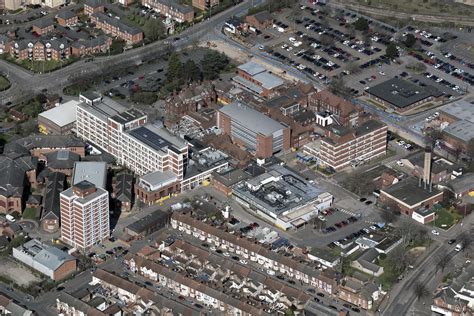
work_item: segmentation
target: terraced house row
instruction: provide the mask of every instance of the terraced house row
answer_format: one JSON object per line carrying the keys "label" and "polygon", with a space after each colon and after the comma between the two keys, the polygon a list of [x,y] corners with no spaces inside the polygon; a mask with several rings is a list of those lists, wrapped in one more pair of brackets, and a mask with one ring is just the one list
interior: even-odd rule
{"label": "terraced house row", "polygon": [[246,238],[237,236],[227,232],[217,227],[212,226],[197,219],[188,214],[175,212],[172,216],[171,221],[172,228],[193,236],[214,246],[235,254],[241,257],[257,263],[263,267],[310,285],[331,294],[337,291],[337,284],[333,270],[329,269],[323,271],[319,269],[314,265],[271,251],[263,245],[258,244]]}
{"label": "terraced house row", "polygon": [[133,27],[127,25],[119,20],[112,18],[101,12],[98,12],[91,15],[91,20],[96,26],[98,28],[114,37],[117,37],[123,40],[129,44],[134,44],[138,43],[143,40],[143,33],[140,29]]}

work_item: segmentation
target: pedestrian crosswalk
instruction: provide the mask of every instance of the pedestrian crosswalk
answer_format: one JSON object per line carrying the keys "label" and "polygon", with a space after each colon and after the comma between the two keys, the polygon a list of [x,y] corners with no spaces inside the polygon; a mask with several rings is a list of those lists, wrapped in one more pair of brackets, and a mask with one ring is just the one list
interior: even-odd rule
{"label": "pedestrian crosswalk", "polygon": [[372,225],[377,223],[376,219],[372,217],[367,218],[363,218],[363,215],[360,213],[355,213],[355,212],[344,209],[338,209],[343,213],[348,214],[348,215],[356,217],[363,220],[365,223],[372,224]]}

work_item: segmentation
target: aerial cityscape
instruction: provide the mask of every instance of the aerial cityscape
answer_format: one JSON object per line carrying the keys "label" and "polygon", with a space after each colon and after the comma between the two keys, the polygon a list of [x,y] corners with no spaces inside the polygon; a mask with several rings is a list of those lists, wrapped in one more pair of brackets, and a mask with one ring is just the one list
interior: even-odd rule
{"label": "aerial cityscape", "polygon": [[25,316],[110,316],[133,315],[180,316],[230,315],[235,316],[281,315],[286,316],[474,316],[474,49],[474,0],[0,0],[0,315]]}

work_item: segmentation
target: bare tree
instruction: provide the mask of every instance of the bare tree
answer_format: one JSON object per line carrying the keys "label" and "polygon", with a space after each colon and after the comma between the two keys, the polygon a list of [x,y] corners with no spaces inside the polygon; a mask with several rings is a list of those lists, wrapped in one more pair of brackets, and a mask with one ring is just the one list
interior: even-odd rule
{"label": "bare tree", "polygon": [[470,249],[472,246],[472,240],[473,232],[472,230],[470,231],[466,231],[460,234],[458,238],[459,242],[462,246],[462,251],[466,251],[466,250],[470,251]]}
{"label": "bare tree", "polygon": [[414,293],[417,299],[419,300],[429,295],[429,291],[426,286],[422,283],[421,282],[417,282],[414,287]]}
{"label": "bare tree", "polygon": [[407,248],[402,245],[400,245],[393,250],[388,254],[387,259],[392,268],[392,269],[396,274],[400,274],[404,272],[409,265],[411,264],[411,260],[412,260],[408,253]]}
{"label": "bare tree", "polygon": [[449,257],[445,256],[440,256],[437,261],[436,266],[436,271],[441,270],[442,273],[444,270],[448,265],[450,260]]}

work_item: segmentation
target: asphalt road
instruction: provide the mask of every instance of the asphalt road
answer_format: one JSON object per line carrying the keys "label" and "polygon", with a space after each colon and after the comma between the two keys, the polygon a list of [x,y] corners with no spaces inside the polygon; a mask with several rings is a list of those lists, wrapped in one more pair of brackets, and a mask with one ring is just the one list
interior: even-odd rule
{"label": "asphalt road", "polygon": [[176,51],[193,43],[193,41],[206,37],[209,31],[222,26],[224,22],[232,16],[241,15],[245,13],[252,5],[256,6],[265,1],[262,0],[247,0],[227,10],[216,15],[210,19],[202,22],[191,27],[179,34],[174,35],[164,40],[155,42],[149,45],[126,51],[122,54],[111,56],[96,57],[93,62],[86,63],[84,59],[51,73],[43,74],[35,74],[20,67],[0,59],[0,71],[7,74],[12,83],[12,87],[4,92],[0,93],[0,105],[4,105],[9,102],[21,101],[45,89],[51,92],[58,92],[70,82],[74,76],[90,74],[100,74],[104,69],[108,69],[112,67],[119,67],[125,63],[129,64],[134,62],[139,63],[147,56],[151,56],[164,51],[170,43]]}
{"label": "asphalt road", "polygon": [[[414,293],[414,286],[420,281],[423,285],[436,287],[439,284],[428,284],[437,274],[437,262],[441,256],[447,256],[452,260],[456,257],[463,255],[463,253],[454,250],[454,245],[448,245],[446,241],[452,238],[457,239],[461,232],[471,228],[474,217],[471,215],[463,220],[463,227],[459,224],[453,227],[448,231],[440,231],[440,235],[432,237],[438,244],[436,248],[432,250],[424,260],[401,281],[397,283],[389,294],[388,304],[382,310],[380,315],[407,315],[412,306],[416,300]],[[431,294],[436,288],[429,288]],[[430,307],[426,306],[426,309]]]}

